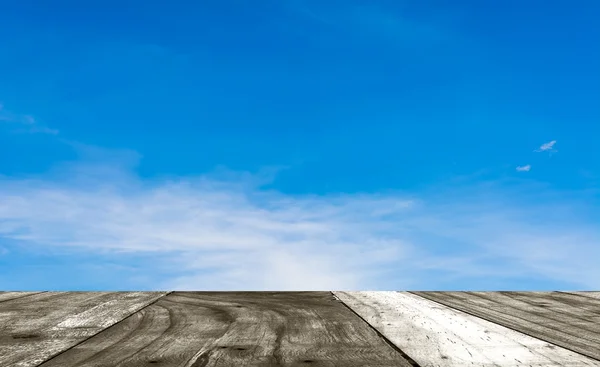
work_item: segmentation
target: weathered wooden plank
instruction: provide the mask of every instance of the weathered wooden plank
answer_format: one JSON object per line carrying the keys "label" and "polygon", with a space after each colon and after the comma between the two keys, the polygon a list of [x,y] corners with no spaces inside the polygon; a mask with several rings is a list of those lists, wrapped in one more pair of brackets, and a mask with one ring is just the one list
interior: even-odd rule
{"label": "weathered wooden plank", "polygon": [[500,366],[505,367],[520,366],[600,366],[600,362],[483,319],[465,313],[407,292],[334,292],[335,295],[348,305],[421,366]]}
{"label": "weathered wooden plank", "polygon": [[14,299],[30,296],[36,294],[43,293],[41,292],[28,292],[10,291],[6,291],[4,292],[0,292],[0,302],[8,301]]}
{"label": "weathered wooden plank", "polygon": [[327,366],[410,366],[408,362],[367,324],[341,303],[329,292],[174,292],[148,307],[45,363],[39,367],[73,366],[92,367],[109,366],[114,367],[155,365],[160,366],[200,367],[213,366],[297,366],[304,365]]}
{"label": "weathered wooden plank", "polygon": [[600,360],[600,301],[593,298],[558,292],[412,292],[423,297],[472,314],[485,319],[588,356]]}
{"label": "weathered wooden plank", "polygon": [[0,367],[25,367],[36,366],[51,357],[75,345],[137,311],[163,296],[166,292],[48,292],[14,299],[0,303]]}
{"label": "weathered wooden plank", "polygon": [[560,292],[562,293],[566,293],[575,294],[581,296],[592,297],[590,298],[600,299],[600,292],[596,291],[571,291],[569,292]]}

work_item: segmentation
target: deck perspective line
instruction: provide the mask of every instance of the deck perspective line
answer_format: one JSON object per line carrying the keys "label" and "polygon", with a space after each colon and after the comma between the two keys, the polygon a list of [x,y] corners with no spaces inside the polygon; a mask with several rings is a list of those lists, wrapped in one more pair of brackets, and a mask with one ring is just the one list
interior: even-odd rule
{"label": "deck perspective line", "polygon": [[[517,329],[507,324],[501,324],[494,320],[490,317],[486,317],[464,310],[456,308],[448,304],[445,304],[435,299],[427,297],[421,294],[417,294],[413,291],[405,291],[413,295],[452,309],[458,312],[460,312],[491,322],[495,324],[536,339],[541,340],[555,346],[559,348],[563,348],[579,355],[592,359],[592,360],[600,362],[600,359],[594,357],[580,352],[573,349],[567,346],[559,345],[540,336]],[[591,297],[582,296],[582,297],[591,298]],[[402,293],[401,291],[397,291],[395,292]]]}
{"label": "deck perspective line", "polygon": [[98,334],[113,326],[118,324],[131,317],[137,313],[154,304],[161,299],[167,295],[174,292],[173,291],[169,291],[154,300],[146,305],[134,311],[128,315],[122,318],[118,321],[100,329],[99,331],[89,336],[75,344],[51,356],[35,366],[38,367],[50,361],[60,355],[74,348],[92,338]]}
{"label": "deck perspective line", "polygon": [[364,318],[359,314],[351,307],[348,305],[338,297],[335,295],[334,291],[330,291],[333,297],[360,319],[364,322],[387,344],[392,348],[398,352],[404,359],[406,359],[409,364],[414,367],[421,367],[419,364],[386,337],[376,328]]}

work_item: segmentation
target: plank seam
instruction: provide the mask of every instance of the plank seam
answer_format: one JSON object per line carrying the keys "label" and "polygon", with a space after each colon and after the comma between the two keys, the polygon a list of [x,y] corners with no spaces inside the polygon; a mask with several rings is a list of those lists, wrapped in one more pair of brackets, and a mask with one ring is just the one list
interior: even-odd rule
{"label": "plank seam", "polygon": [[17,296],[17,297],[4,300],[0,300],[0,303],[4,302],[13,301],[11,300],[21,299],[30,296],[38,295],[39,294],[46,293],[49,291],[42,291],[38,292],[35,292],[27,294],[21,296]]}
{"label": "plank seam", "polygon": [[149,303],[141,308],[127,315],[120,320],[108,326],[101,329],[97,332],[84,339],[77,343],[49,357],[34,367],[38,367],[49,361],[70,350],[85,342],[99,334],[104,331],[120,323],[139,312],[150,306],[154,304],[169,294],[173,293],[173,291],[169,291],[162,295],[153,301]]}
{"label": "plank seam", "polygon": [[396,345],[393,343],[378,330],[359,314],[334,294],[333,291],[330,291],[333,297],[360,319],[364,322],[388,345],[393,349],[399,353],[411,366],[416,367],[422,367],[407,354],[403,351]]}
{"label": "plank seam", "polygon": [[560,345],[553,342],[549,341],[544,338],[530,334],[520,330],[518,330],[510,326],[498,323],[493,320],[470,312],[455,308],[455,307],[448,305],[420,294],[417,294],[413,291],[407,291],[407,293],[410,293],[416,296],[452,309],[456,311],[461,312],[493,323],[494,324],[498,325],[517,332],[539,340],[543,341],[547,343],[570,351],[583,356],[591,359],[595,361],[600,361],[600,360],[594,357],[584,353],[572,349],[566,346]]}

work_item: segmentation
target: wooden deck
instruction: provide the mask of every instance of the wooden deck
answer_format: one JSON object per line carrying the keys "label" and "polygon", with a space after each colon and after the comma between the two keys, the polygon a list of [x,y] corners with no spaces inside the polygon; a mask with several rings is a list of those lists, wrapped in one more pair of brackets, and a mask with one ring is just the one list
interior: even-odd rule
{"label": "wooden deck", "polygon": [[117,366],[166,366],[189,367],[220,366],[485,366],[600,366],[600,292],[0,292],[0,367]]}

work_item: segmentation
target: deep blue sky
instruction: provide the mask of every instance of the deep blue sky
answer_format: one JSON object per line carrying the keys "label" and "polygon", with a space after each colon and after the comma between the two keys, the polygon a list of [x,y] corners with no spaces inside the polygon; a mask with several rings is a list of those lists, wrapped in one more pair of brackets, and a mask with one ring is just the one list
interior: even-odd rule
{"label": "deep blue sky", "polygon": [[[387,208],[391,199],[420,201],[419,226],[404,224],[417,219],[362,216],[349,220],[343,215],[313,220],[341,236],[340,221],[353,228],[368,223],[357,235],[366,241],[401,240],[426,251],[415,258],[437,259],[445,265],[414,265],[427,276],[411,283],[404,274],[367,281],[370,267],[362,273],[349,265],[346,271],[358,279],[329,276],[282,284],[259,280],[244,282],[242,275],[221,287],[319,287],[321,283],[339,287],[400,288],[536,287],[540,288],[589,287],[593,284],[564,274],[582,268],[585,257],[561,261],[559,255],[524,260],[515,252],[496,266],[515,271],[510,275],[462,273],[463,265],[450,266],[453,256],[477,253],[452,242],[484,246],[481,239],[491,237],[499,204],[503,209],[502,222],[523,237],[522,247],[536,241],[544,233],[557,249],[585,245],[571,242],[575,234],[585,236],[586,250],[600,248],[600,185],[600,2],[594,0],[562,1],[308,1],[294,0],[244,1],[240,0],[182,1],[62,1],[0,0],[0,192],[0,245],[5,247],[0,273],[5,288],[114,288],[124,286],[115,281],[89,280],[74,284],[67,275],[48,279],[46,266],[81,273],[79,260],[71,257],[87,224],[60,219],[65,208],[49,198],[29,203],[37,195],[66,195],[65,202],[75,203],[75,197],[98,197],[102,185],[112,186],[113,198],[94,203],[106,210],[124,206],[137,213],[129,198],[174,190],[170,185],[209,180],[230,182],[220,195],[247,195],[248,218],[279,217],[272,207],[282,200],[300,208],[319,199],[318,212],[340,198],[359,215],[357,200],[374,200]],[[290,237],[265,232],[264,225],[249,225],[232,241],[238,245],[254,235],[274,240],[266,252],[294,248],[292,259],[313,253],[309,246],[347,246],[347,241],[299,231]],[[175,257],[185,250],[163,235],[157,245]],[[8,279],[29,266],[40,273],[22,284]],[[203,288],[203,270],[190,270],[194,281],[182,281],[183,286]],[[114,242],[148,243],[146,239],[110,232]],[[174,274],[130,285],[153,288],[151,284],[169,284]],[[380,223],[401,223],[409,228],[396,233],[381,232]],[[93,260],[100,249],[91,243],[87,261],[101,270],[105,260]],[[453,284],[442,284],[437,277],[438,267],[458,278]],[[205,189],[190,188],[178,198],[211,196]],[[472,219],[490,216],[488,232],[475,228]],[[444,228],[424,225],[444,209]],[[135,221],[154,230],[162,225],[142,215]],[[198,218],[183,207],[179,213],[193,228]],[[285,224],[303,222],[304,215],[292,210]],[[464,259],[475,268],[489,269],[485,259]],[[170,216],[169,200],[159,204],[161,218]],[[240,265],[233,260],[220,260],[224,272]],[[138,261],[155,250],[136,247]],[[60,254],[42,255],[33,248],[57,249]],[[123,266],[131,266],[133,260],[111,254]],[[205,256],[205,245],[195,245],[195,256]],[[40,217],[26,210],[54,213],[54,217]],[[228,231],[217,225],[207,225],[206,231]],[[456,216],[467,229],[457,234]],[[333,250],[326,259],[345,259]],[[96,217],[94,226],[109,226]],[[551,235],[544,228],[564,231]],[[236,246],[226,251],[242,254]],[[165,260],[166,270],[176,264]],[[186,234],[195,238],[207,232]]]}

